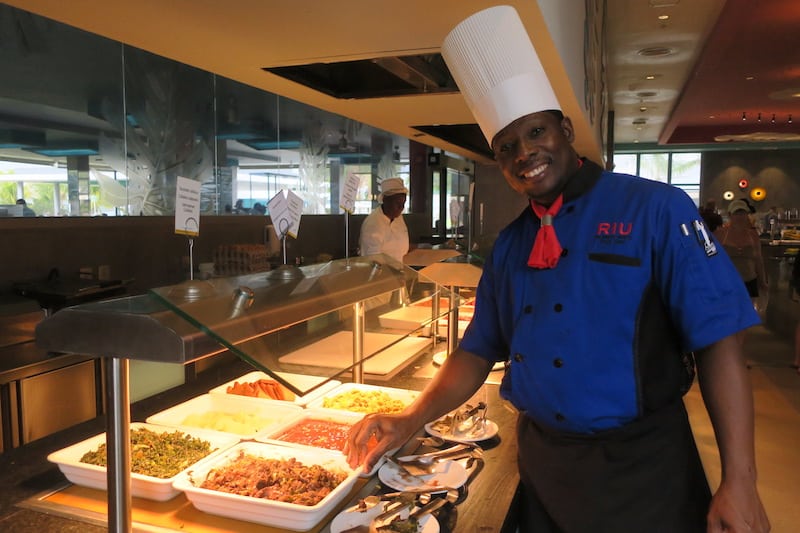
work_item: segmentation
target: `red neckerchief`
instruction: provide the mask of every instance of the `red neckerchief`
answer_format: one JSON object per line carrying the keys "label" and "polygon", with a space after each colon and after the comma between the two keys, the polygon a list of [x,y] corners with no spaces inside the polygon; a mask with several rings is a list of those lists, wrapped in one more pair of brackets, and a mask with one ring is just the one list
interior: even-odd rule
{"label": "red neckerchief", "polygon": [[[535,214],[540,218],[541,226],[538,232],[528,260],[528,266],[535,268],[546,268],[550,269],[554,268],[557,264],[562,252],[562,248],[559,242],[552,224],[554,218],[563,204],[563,194],[559,194],[553,203],[547,208],[530,200],[530,204]],[[578,168],[582,167],[583,161],[578,158]]]}
{"label": "red neckerchief", "polygon": [[554,229],[552,223],[553,219],[563,204],[563,194],[560,194],[551,205],[548,209],[540,205],[531,200],[530,203],[532,208],[535,213],[541,220],[541,226],[538,232],[528,260],[528,266],[536,268],[554,268],[559,260],[562,250]]}

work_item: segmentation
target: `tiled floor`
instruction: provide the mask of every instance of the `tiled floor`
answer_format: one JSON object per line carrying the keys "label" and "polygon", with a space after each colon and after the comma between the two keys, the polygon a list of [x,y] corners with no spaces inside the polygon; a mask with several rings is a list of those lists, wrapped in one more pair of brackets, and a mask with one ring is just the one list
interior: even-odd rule
{"label": "tiled floor", "polygon": [[[756,449],[760,494],[770,519],[773,533],[795,533],[800,531],[800,376],[791,366],[793,358],[793,347],[790,342],[778,338],[765,328],[758,327],[748,332],[744,347],[750,368],[755,401]],[[712,487],[716,487],[720,479],[719,460],[712,428],[703,406],[697,385],[685,397],[695,435]]]}

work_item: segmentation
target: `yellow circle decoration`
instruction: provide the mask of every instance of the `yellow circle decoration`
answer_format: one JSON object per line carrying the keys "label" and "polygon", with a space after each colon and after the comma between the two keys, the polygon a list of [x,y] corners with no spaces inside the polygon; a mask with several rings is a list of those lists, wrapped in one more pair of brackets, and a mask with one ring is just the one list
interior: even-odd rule
{"label": "yellow circle decoration", "polygon": [[750,195],[751,199],[755,201],[761,201],[765,199],[767,194],[765,188],[757,187],[751,190]]}
{"label": "yellow circle decoration", "polygon": [[733,200],[735,195],[733,191],[725,191],[723,194],[723,198],[728,201]]}

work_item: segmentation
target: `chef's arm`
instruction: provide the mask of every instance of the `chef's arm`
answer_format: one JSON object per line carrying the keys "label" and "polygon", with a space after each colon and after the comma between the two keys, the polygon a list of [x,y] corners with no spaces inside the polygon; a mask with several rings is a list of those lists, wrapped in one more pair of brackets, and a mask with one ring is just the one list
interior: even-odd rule
{"label": "chef's arm", "polygon": [[708,532],[722,531],[769,531],[769,524],[756,487],[757,478],[754,445],[754,411],[751,385],[739,343],[734,336],[729,336],[698,352],[697,357],[698,377],[702,395],[716,436],[722,469],[721,483],[712,500],[708,516]]}
{"label": "chef's arm", "polygon": [[[345,451],[352,468],[362,464],[365,471],[369,471],[382,455],[402,445],[426,423],[442,416],[457,408],[472,396],[483,384],[494,363],[458,348],[454,353],[449,355],[442,366],[416,400],[401,413],[393,415],[374,414],[368,415],[351,429]],[[367,444],[373,436],[378,440],[377,444],[372,450],[368,449]]]}

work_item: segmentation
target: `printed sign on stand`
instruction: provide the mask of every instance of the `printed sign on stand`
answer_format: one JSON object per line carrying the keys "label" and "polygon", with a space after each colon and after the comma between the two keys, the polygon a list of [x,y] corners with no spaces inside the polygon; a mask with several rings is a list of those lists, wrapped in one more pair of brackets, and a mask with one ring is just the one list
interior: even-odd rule
{"label": "printed sign on stand", "polygon": [[299,196],[292,191],[285,193],[282,189],[268,203],[269,214],[273,224],[279,237],[283,238],[287,235],[296,238],[299,231],[300,220],[302,215],[303,201]]}
{"label": "printed sign on stand", "polygon": [[347,212],[351,214],[354,212],[356,199],[359,185],[360,185],[360,177],[352,173],[350,173],[343,184],[340,196],[340,207]]}
{"label": "printed sign on stand", "polygon": [[182,177],[177,177],[175,208],[175,233],[184,235],[195,236],[199,235],[200,197],[201,183],[198,181]]}

